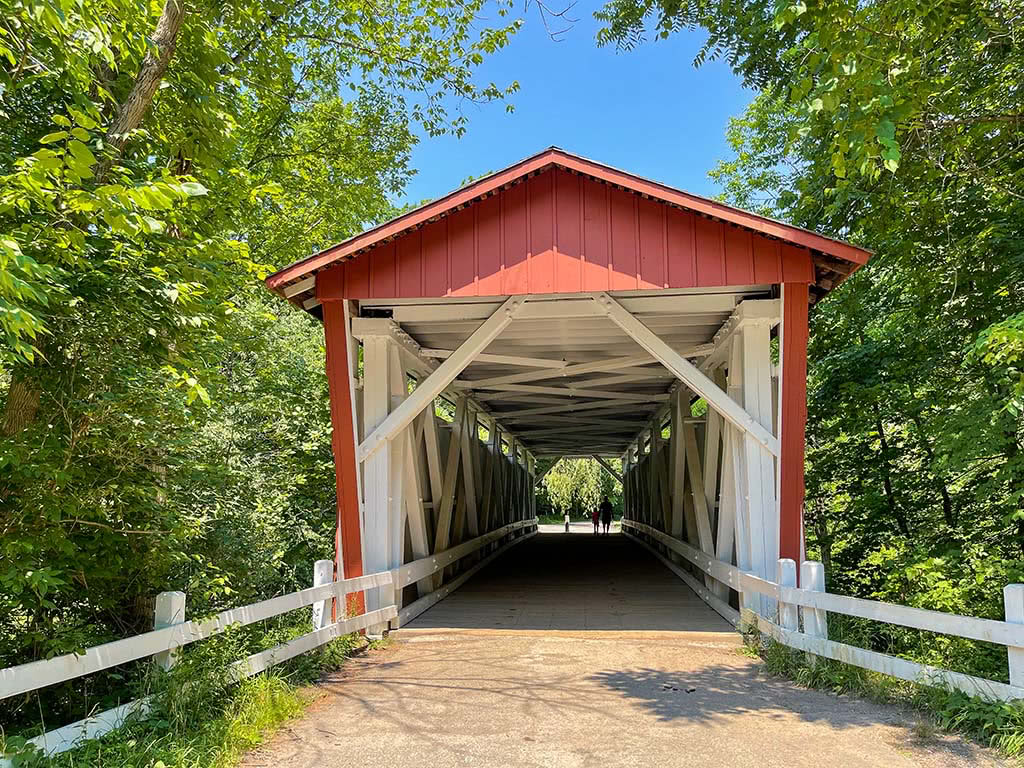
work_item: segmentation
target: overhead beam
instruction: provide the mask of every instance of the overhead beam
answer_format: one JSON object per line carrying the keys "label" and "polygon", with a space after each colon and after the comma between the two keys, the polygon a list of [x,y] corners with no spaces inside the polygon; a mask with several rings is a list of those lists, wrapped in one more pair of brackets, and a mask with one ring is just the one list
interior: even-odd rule
{"label": "overhead beam", "polygon": [[715,334],[712,341],[713,350],[700,365],[700,369],[706,372],[727,362],[733,336],[747,324],[758,323],[779,324],[781,317],[781,301],[777,299],[764,299],[760,300],[747,300],[740,303],[722,326]]}
{"label": "overhead beam", "polygon": [[499,388],[503,385],[521,383],[563,377],[567,378],[595,372],[609,372],[649,364],[655,361],[647,354],[642,354],[571,365],[555,370],[529,371],[521,373],[483,379],[458,381],[455,386],[477,390]]}
{"label": "overhead beam", "polygon": [[405,400],[380,423],[359,447],[358,452],[359,461],[363,461],[374,452],[383,446],[414,419],[418,413],[433,402],[464,369],[512,320],[523,303],[523,296],[513,296],[507,300],[464,341],[453,355],[449,357],[427,376]]}
{"label": "overhead beam", "polygon": [[705,399],[709,405],[736,427],[749,434],[764,448],[774,456],[779,456],[779,443],[777,438],[738,403],[717,387],[711,379],[678,353],[639,320],[626,310],[606,292],[595,296],[595,301],[604,307],[609,317],[640,345],[658,359],[694,392]]}
{"label": "overhead beam", "polygon": [[[571,365],[567,361],[559,359],[480,353],[472,362],[523,367],[531,367],[557,369]],[[426,357],[445,359],[454,354],[453,350],[430,348],[423,348],[420,353]]]}
{"label": "overhead beam", "polygon": [[[623,404],[610,402],[606,400],[577,403],[573,402],[567,403],[562,402],[558,405],[547,407],[543,407],[498,413],[504,424],[523,420],[536,416],[550,414],[567,414],[588,411],[607,411],[622,412],[624,408]],[[645,410],[641,405],[627,410],[631,412]]]}
{"label": "overhead beam", "polygon": [[[601,399],[621,400],[625,402],[647,402],[668,400],[668,393],[639,394],[571,387],[556,387],[533,385],[510,384],[501,386],[500,391],[514,393],[548,395],[557,395],[569,397],[581,397]],[[497,398],[487,395],[479,395],[481,400],[491,400]]]}

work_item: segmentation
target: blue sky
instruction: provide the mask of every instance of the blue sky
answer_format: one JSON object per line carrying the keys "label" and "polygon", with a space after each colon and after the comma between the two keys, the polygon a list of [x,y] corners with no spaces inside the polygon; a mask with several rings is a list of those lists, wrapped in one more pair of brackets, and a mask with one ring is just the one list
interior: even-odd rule
{"label": "blue sky", "polygon": [[551,40],[532,5],[524,26],[505,49],[486,60],[479,70],[480,79],[505,84],[518,79],[521,90],[512,97],[516,112],[508,115],[501,104],[462,106],[470,124],[464,137],[423,138],[413,154],[413,167],[418,170],[402,202],[418,202],[439,196],[459,186],[464,179],[502,168],[553,144],[589,158],[699,194],[714,195],[718,191],[706,172],[730,153],[723,137],[729,116],[738,115],[753,97],[722,62],[710,62],[695,70],[692,61],[704,38],[703,31],[678,33],[669,39],[645,43],[629,53],[596,46],[594,35],[598,27],[589,8],[578,6],[570,13],[578,20],[559,42]]}

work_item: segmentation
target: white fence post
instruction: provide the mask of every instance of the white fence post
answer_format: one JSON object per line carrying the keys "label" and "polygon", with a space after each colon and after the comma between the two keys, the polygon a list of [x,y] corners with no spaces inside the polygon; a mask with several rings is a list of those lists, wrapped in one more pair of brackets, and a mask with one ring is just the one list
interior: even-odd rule
{"label": "white fence post", "polygon": [[[777,563],[777,583],[782,587],[796,587],[796,565],[794,560],[787,558],[780,558]],[[798,609],[797,605],[779,600],[779,623],[785,630],[798,630]]]}
{"label": "white fence post", "polygon": [[[820,592],[825,592],[825,577],[823,563],[815,561],[804,561],[801,565],[801,588],[811,591]],[[803,619],[803,631],[810,636],[827,639],[827,612],[822,609],[803,607],[801,611]]]}
{"label": "white fence post", "polygon": [[[169,591],[158,594],[155,601],[154,620],[154,630],[162,629],[167,627],[185,622],[185,607],[186,595],[180,591]],[[170,669],[175,665],[178,652],[178,648],[154,654],[154,661],[165,671]]]}
{"label": "white fence post", "polygon": [[[332,560],[324,559],[315,561],[313,571],[313,587],[319,587],[333,582],[334,565]],[[314,631],[324,628],[330,623],[330,600],[326,599],[312,604],[312,627]],[[343,620],[343,617],[339,616],[339,620]]]}
{"label": "white fence post", "polygon": [[[1005,620],[1010,623],[1024,624],[1024,584],[1012,584],[1004,586],[1004,604]],[[1018,686],[1024,686],[1024,647],[1007,646],[1007,650],[1009,666],[1009,680],[1011,685]]]}

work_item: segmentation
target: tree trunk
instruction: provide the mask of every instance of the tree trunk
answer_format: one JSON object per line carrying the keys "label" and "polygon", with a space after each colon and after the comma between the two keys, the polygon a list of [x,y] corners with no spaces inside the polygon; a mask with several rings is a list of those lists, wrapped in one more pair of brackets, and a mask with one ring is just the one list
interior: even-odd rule
{"label": "tree trunk", "polygon": [[184,0],[166,0],[151,40],[156,46],[156,54],[151,50],[145,56],[131,91],[119,106],[116,117],[107,131],[106,142],[115,151],[101,161],[97,174],[97,179],[102,179],[109,170],[116,157],[120,155],[131,132],[139,127],[151,104],[155,93],[167,69],[176,46],[176,40],[182,24],[185,11]]}
{"label": "tree trunk", "polygon": [[911,418],[915,426],[921,448],[929,462],[929,467],[941,496],[945,523],[952,528],[957,526],[957,514],[952,502],[944,477],[935,468],[935,460],[932,448],[925,433],[919,416],[915,413]]}
{"label": "tree trunk", "polygon": [[34,420],[40,405],[40,392],[32,380],[22,377],[15,377],[11,383],[5,407],[2,429],[3,436],[10,437],[19,433],[29,426]]}
{"label": "tree trunk", "polygon": [[896,520],[900,532],[904,535],[910,535],[908,523],[905,515],[896,502],[891,476],[891,469],[889,459],[889,448],[883,426],[879,408],[876,401],[873,405],[877,432],[879,433],[883,471],[883,485],[890,512]]}

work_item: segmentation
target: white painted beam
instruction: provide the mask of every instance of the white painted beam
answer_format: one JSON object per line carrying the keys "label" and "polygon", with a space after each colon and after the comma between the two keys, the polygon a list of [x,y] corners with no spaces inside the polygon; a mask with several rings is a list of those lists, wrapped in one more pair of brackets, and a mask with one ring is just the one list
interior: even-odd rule
{"label": "white painted beam", "polygon": [[362,462],[406,426],[451,383],[472,360],[512,321],[523,302],[522,296],[515,296],[509,299],[471,334],[452,356],[448,358],[418,385],[412,394],[380,423],[359,447],[358,458]]}
{"label": "white painted beam", "polygon": [[702,397],[726,419],[752,437],[772,455],[779,456],[779,444],[777,438],[738,403],[714,385],[713,381],[678,353],[639,320],[627,311],[607,293],[597,295],[594,299],[605,308],[610,318],[639,344],[658,359],[693,391]]}
{"label": "white painted beam", "polygon": [[[531,367],[557,369],[569,366],[569,362],[559,359],[517,356],[482,353],[477,355],[473,362],[522,367]],[[455,351],[451,350],[431,348],[423,348],[420,353],[427,357],[445,359],[453,355]]]}

